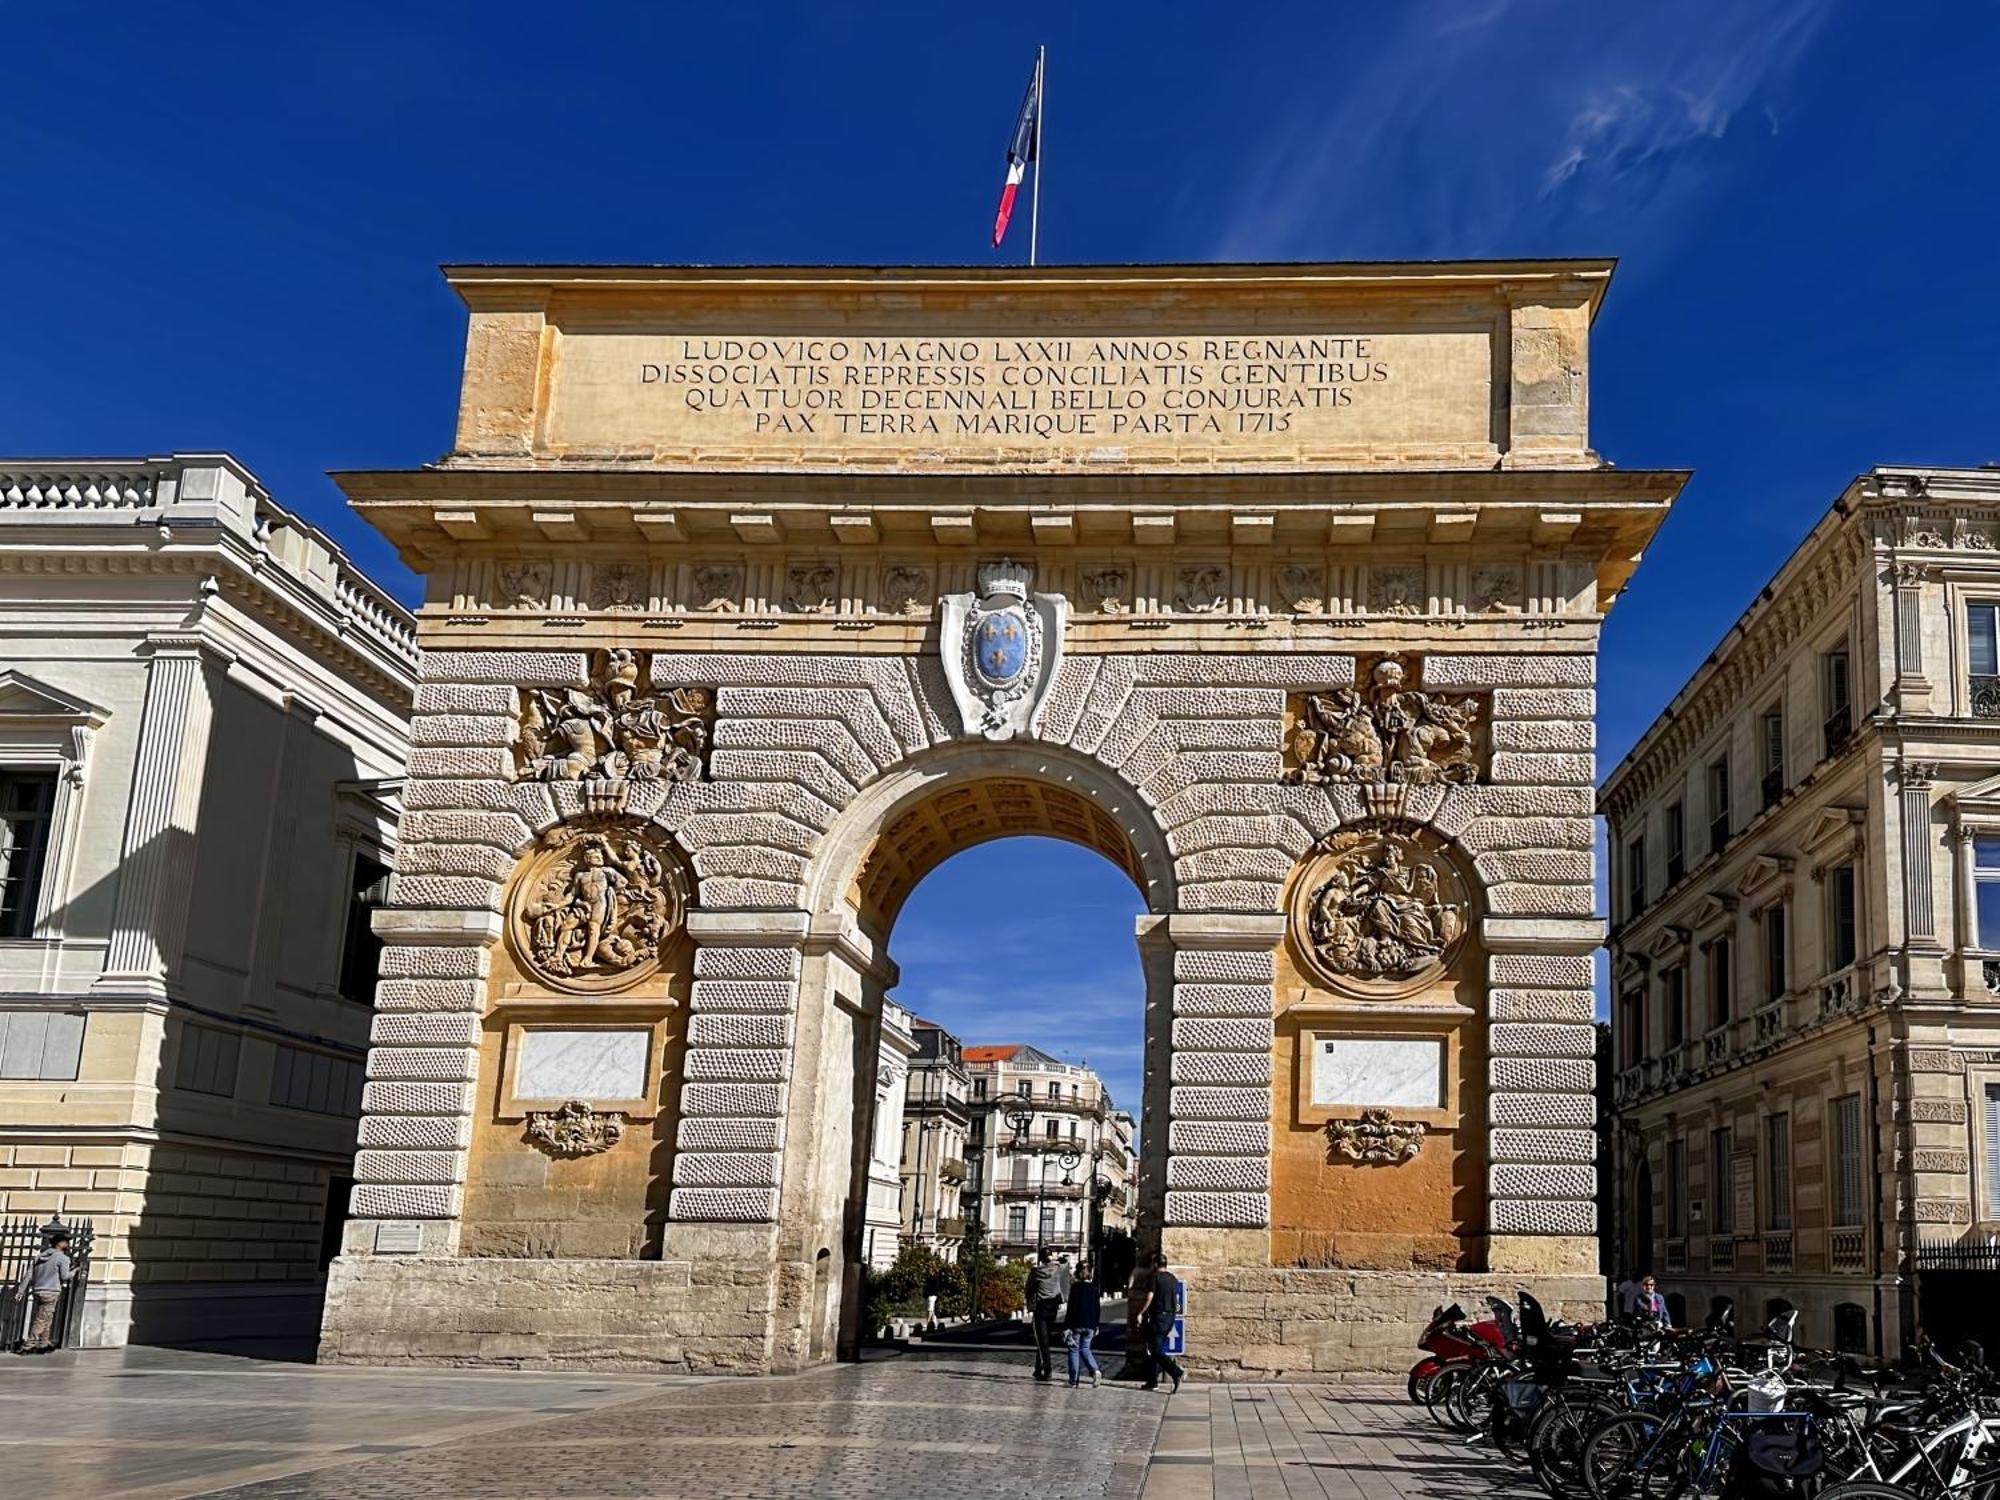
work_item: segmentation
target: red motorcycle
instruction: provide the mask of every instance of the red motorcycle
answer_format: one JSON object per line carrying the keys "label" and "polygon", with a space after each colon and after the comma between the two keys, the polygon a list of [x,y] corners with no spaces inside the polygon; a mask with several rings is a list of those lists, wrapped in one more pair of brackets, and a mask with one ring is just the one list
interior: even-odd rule
{"label": "red motorcycle", "polygon": [[1418,1343],[1428,1354],[1410,1370],[1407,1382],[1408,1399],[1415,1405],[1425,1402],[1425,1384],[1448,1365],[1478,1362],[1493,1358],[1506,1351],[1508,1340],[1507,1331],[1497,1317],[1468,1323],[1462,1308],[1455,1304],[1437,1306]]}

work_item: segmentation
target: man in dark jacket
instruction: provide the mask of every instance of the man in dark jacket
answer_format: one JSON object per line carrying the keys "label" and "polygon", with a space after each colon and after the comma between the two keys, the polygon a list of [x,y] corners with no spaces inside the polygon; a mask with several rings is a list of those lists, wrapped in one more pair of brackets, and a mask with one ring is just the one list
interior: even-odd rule
{"label": "man in dark jacket", "polygon": [[1071,1287],[1064,1323],[1068,1353],[1068,1382],[1071,1389],[1079,1386],[1082,1366],[1088,1364],[1093,1388],[1100,1383],[1101,1371],[1092,1346],[1101,1326],[1101,1292],[1094,1280],[1095,1271],[1087,1261],[1079,1265],[1076,1279]]}
{"label": "man in dark jacket", "polygon": [[1026,1302],[1032,1318],[1036,1349],[1035,1380],[1052,1379],[1052,1348],[1063,1299],[1071,1289],[1066,1267],[1053,1261],[1051,1251],[1044,1247],[1038,1254],[1038,1263],[1030,1270],[1026,1287]]}
{"label": "man in dark jacket", "polygon": [[1157,1253],[1152,1258],[1152,1269],[1138,1314],[1139,1325],[1147,1337],[1152,1361],[1152,1372],[1143,1389],[1155,1389],[1163,1371],[1171,1378],[1173,1391],[1178,1392],[1184,1372],[1168,1350],[1180,1305],[1180,1284],[1168,1269],[1165,1254]]}

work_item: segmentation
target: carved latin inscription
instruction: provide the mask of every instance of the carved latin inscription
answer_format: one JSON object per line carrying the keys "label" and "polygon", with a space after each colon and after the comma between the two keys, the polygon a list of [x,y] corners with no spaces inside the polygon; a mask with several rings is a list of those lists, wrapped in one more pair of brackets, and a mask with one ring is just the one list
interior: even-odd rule
{"label": "carved latin inscription", "polygon": [[648,657],[633,651],[615,647],[594,654],[589,687],[522,689],[517,758],[520,778],[546,780],[700,780],[705,772],[714,698],[706,688],[675,688],[657,696],[640,696],[640,687],[650,676]]}
{"label": "carved latin inscription", "polygon": [[544,837],[545,848],[534,856],[516,884],[510,904],[510,933],[518,958],[533,975],[554,989],[585,993],[611,992],[634,985],[658,970],[664,944],[680,926],[686,907],[685,884],[678,859],[660,845],[651,827],[595,820],[558,826]]}
{"label": "carved latin inscription", "polygon": [[1481,774],[1482,701],[1476,696],[1449,696],[1412,687],[1412,672],[1402,659],[1391,656],[1378,659],[1355,686],[1298,695],[1293,701],[1284,780],[1294,783],[1399,783],[1413,785],[1477,782]]}

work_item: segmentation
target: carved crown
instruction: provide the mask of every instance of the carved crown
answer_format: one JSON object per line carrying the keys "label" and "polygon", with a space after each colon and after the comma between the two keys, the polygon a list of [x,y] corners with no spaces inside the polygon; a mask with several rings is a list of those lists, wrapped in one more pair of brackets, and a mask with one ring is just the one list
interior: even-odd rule
{"label": "carved crown", "polygon": [[1033,567],[1007,558],[981,564],[976,571],[978,593],[981,598],[1004,595],[1023,601],[1027,600]]}

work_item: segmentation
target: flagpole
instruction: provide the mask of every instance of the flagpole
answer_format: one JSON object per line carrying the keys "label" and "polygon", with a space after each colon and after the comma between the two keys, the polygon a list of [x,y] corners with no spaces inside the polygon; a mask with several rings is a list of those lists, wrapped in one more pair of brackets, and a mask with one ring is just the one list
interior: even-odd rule
{"label": "flagpole", "polygon": [[1036,114],[1033,144],[1034,156],[1034,179],[1031,194],[1031,212],[1030,267],[1037,265],[1038,241],[1039,191],[1042,151],[1042,126],[1045,101],[1045,46],[1039,46],[1036,79]]}

